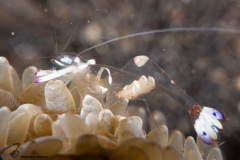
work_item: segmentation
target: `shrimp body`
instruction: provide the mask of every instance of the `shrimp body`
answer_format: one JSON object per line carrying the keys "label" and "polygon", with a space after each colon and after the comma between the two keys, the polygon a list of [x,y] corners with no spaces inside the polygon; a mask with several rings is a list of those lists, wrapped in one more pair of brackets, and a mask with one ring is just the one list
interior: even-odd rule
{"label": "shrimp body", "polygon": [[[98,72],[98,78],[100,78],[102,73],[105,68],[108,73],[108,81],[110,88],[105,88],[106,92],[111,90],[115,92],[118,97],[123,98],[129,100],[134,99],[142,95],[147,94],[153,90],[157,90],[161,93],[164,93],[171,97],[178,102],[189,112],[192,122],[197,133],[200,138],[207,144],[212,145],[215,141],[219,141],[219,130],[224,130],[222,123],[226,118],[221,112],[216,109],[200,105],[194,100],[184,91],[175,84],[175,83],[165,71],[155,63],[146,56],[142,55],[141,56],[137,56],[128,62],[123,68],[119,70],[114,67],[114,74],[111,75],[111,67],[102,67]],[[79,57],[72,57],[65,55],[57,59],[51,61],[63,68],[59,70],[52,69],[54,70],[41,71],[41,70],[36,73],[36,76],[40,76],[40,78],[36,79],[34,83],[39,83],[54,79],[67,74],[73,76],[75,72],[84,72],[88,68],[96,65],[95,60],[92,59],[87,61],[86,63],[82,62]],[[116,87],[119,82],[121,87]]]}

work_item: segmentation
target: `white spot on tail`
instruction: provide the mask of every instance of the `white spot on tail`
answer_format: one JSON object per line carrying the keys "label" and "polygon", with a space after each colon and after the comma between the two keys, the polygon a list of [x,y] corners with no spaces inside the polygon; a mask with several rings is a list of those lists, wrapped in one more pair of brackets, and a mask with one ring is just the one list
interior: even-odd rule
{"label": "white spot on tail", "polygon": [[143,67],[141,66],[145,65],[145,63],[150,59],[146,56],[142,55],[140,56],[136,56],[134,59],[135,64],[139,67]]}

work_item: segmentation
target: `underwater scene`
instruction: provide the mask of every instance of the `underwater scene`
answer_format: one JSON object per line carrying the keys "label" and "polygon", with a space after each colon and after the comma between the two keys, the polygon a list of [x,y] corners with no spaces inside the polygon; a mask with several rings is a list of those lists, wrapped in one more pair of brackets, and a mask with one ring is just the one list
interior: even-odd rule
{"label": "underwater scene", "polygon": [[139,0],[121,1],[99,0],[80,1],[68,0],[43,0],[39,1],[21,0],[4,1],[0,0],[0,130],[0,159],[110,159],[174,160],[178,159],[195,160],[224,160],[240,159],[240,27],[239,1],[235,0],[227,1],[205,1],[181,0],[177,1],[155,0]]}

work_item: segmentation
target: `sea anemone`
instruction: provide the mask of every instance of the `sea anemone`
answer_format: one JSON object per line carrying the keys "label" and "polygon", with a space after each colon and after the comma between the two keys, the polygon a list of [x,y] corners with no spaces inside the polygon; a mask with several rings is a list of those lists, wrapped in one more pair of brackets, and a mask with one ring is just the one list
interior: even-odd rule
{"label": "sea anemone", "polygon": [[6,58],[0,56],[0,92],[1,96],[0,103],[0,149],[2,158],[6,159],[35,158],[64,159],[77,159],[81,158],[104,159],[140,159],[153,160],[157,159],[168,160],[184,159],[189,160],[195,159],[198,160],[205,159],[209,160],[214,159],[223,159],[219,148],[215,148],[203,143],[201,139],[197,136],[197,144],[192,136],[186,137],[179,131],[174,131],[169,138],[168,128],[165,124],[165,118],[163,114],[158,111],[153,114],[160,125],[147,133],[143,130],[146,120],[146,111],[140,108],[132,109],[127,109],[128,105],[128,101],[115,96],[110,97],[110,103],[104,103],[102,99],[102,94],[96,94],[95,90],[98,90],[102,82],[93,75],[85,75],[84,79],[80,77],[73,78],[70,83],[69,77],[63,75],[59,79],[41,83],[34,83],[36,76],[37,68],[33,66],[26,68],[22,76],[22,80],[20,80],[14,68],[10,66]]}

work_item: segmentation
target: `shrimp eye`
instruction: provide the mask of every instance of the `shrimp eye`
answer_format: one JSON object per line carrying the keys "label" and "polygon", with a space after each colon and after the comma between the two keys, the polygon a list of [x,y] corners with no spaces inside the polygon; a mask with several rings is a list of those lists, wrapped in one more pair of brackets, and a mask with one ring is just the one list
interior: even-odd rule
{"label": "shrimp eye", "polygon": [[211,143],[212,145],[212,141],[209,135],[204,131],[202,132],[202,136],[200,136],[205,143],[210,145]]}
{"label": "shrimp eye", "polygon": [[219,111],[215,109],[214,108],[213,116],[220,120],[223,120],[224,119],[224,115]]}
{"label": "shrimp eye", "polygon": [[213,111],[213,116],[217,117],[216,116],[216,113],[214,112]]}
{"label": "shrimp eye", "polygon": [[205,131],[203,131],[203,136],[206,136],[207,135]]}

